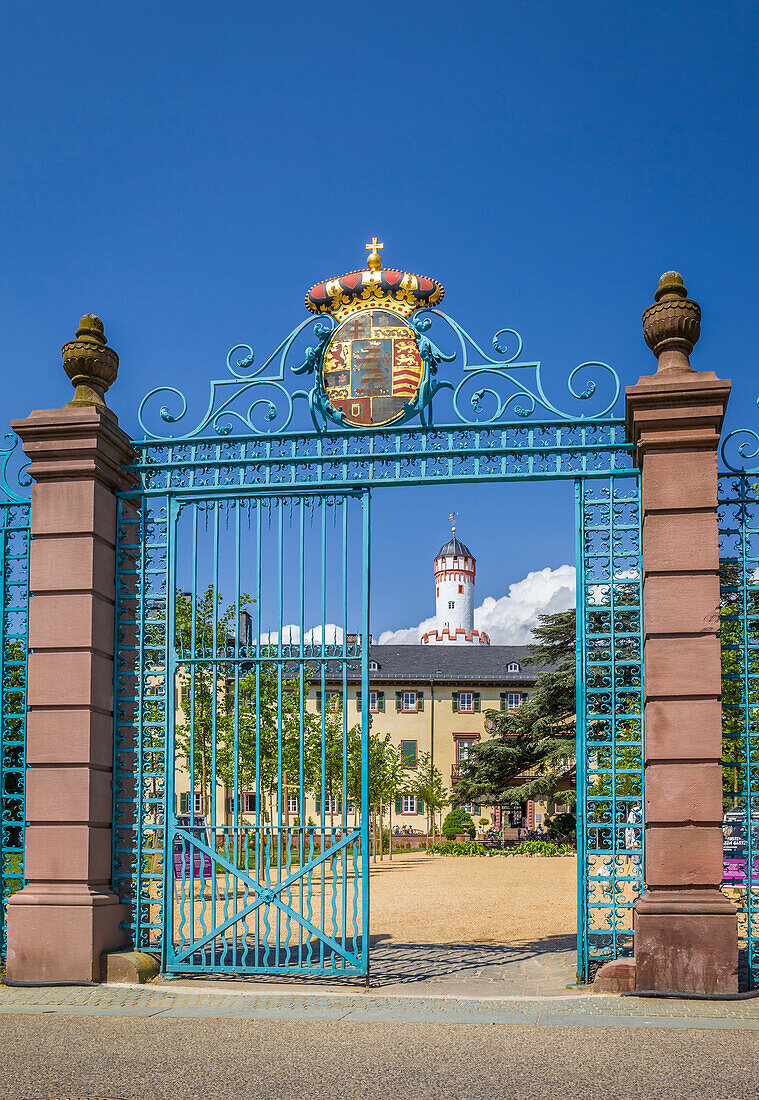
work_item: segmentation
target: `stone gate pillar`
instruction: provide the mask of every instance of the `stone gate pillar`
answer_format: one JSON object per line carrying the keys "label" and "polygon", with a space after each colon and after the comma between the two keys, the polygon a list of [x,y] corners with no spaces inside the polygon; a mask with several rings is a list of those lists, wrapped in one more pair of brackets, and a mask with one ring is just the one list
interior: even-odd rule
{"label": "stone gate pillar", "polygon": [[719,892],[722,879],[722,753],[717,492],[717,449],[731,382],[692,369],[688,358],[700,334],[700,308],[687,294],[680,275],[670,271],[661,277],[654,302],[643,314],[644,337],[658,360],[657,371],[626,390],[626,418],[642,472],[644,669],[645,673],[645,891],[635,907],[635,988],[715,993],[737,991],[737,921],[735,907]]}
{"label": "stone gate pillar", "polygon": [[22,440],[32,478],[28,680],[26,886],[9,900],[8,915],[7,977],[20,981],[99,980],[101,953],[123,945],[126,937],[120,926],[128,914],[111,890],[112,763],[116,507],[114,491],[126,486],[121,466],[132,457],[130,441],[103,400],[105,391],[116,378],[119,357],[106,344],[101,321],[94,316],[84,316],[75,340],[63,345],[64,366],[76,389],[73,401],[61,409],[37,411],[11,425]]}

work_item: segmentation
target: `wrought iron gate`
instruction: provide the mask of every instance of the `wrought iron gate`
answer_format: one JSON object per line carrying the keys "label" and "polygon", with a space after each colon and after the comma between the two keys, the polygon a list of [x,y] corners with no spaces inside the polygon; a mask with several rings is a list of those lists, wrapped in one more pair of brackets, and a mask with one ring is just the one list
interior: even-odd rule
{"label": "wrought iron gate", "polygon": [[[757,434],[746,429],[729,433],[722,446],[722,459],[730,471],[719,476],[720,580],[720,617],[722,668],[723,792],[724,872],[723,892],[737,905],[739,937],[739,974],[743,987],[759,986],[759,471],[745,468],[745,459],[756,456]],[[737,465],[731,466],[728,454],[739,440]]]}
{"label": "wrought iron gate", "polygon": [[[147,395],[139,411],[146,438],[136,444],[135,488],[120,496],[117,589],[117,653],[115,707],[114,885],[132,912],[130,928],[136,947],[160,949],[167,970],[364,973],[368,967],[367,774],[368,503],[370,490],[390,485],[557,480],[575,481],[578,507],[578,972],[585,977],[602,961],[632,952],[632,906],[642,884],[643,781],[640,562],[640,485],[622,420],[609,414],[621,391],[617,375],[603,364],[584,364],[569,374],[569,396],[585,403],[598,392],[596,380],[576,389],[577,373],[595,368],[611,383],[611,398],[594,417],[565,413],[545,396],[538,362],[518,362],[522,340],[510,329],[497,333],[489,356],[451,318],[436,309],[419,309],[407,322],[425,366],[418,391],[391,425],[349,424],[329,403],[320,370],[333,328],[327,317],[301,324],[260,368],[248,347],[231,349],[227,362],[230,377],[213,382],[210,403],[195,429],[181,434],[188,402],[171,386]],[[363,690],[359,786],[353,755],[357,741],[342,705],[331,714],[324,684],[360,664]],[[345,592],[359,598],[360,616],[288,615],[286,601],[326,590]],[[324,542],[308,552],[302,522],[309,516],[319,527],[332,512],[349,525],[336,557]],[[459,351],[446,355],[429,336],[433,323],[452,333]],[[317,341],[293,367],[289,358],[310,325]],[[458,384],[435,377],[460,354],[462,376]],[[364,517],[362,541],[349,537],[351,507]],[[289,388],[290,375],[314,375],[311,390]],[[343,633],[325,642],[324,631],[331,620]],[[310,789],[317,821],[304,823]],[[350,565],[363,574],[358,588],[350,589]],[[160,427],[152,427],[149,411],[157,405]],[[319,641],[303,632],[321,622]],[[267,747],[261,740],[264,728],[277,734]],[[271,722],[261,720],[268,690]],[[309,779],[307,759],[322,762]],[[432,413],[444,401],[446,421]],[[305,707],[305,681],[314,693]],[[314,701],[322,707],[315,728]]]}
{"label": "wrought iron gate", "polygon": [[578,547],[577,622],[578,976],[587,981],[604,961],[633,955],[633,908],[644,882],[642,583],[640,477],[635,473],[602,481],[576,482]]}
{"label": "wrought iron gate", "polygon": [[[0,449],[0,487],[5,499],[0,500],[0,603],[3,629],[0,649],[0,959],[4,959],[6,950],[6,904],[9,897],[24,886],[24,860],[27,682],[28,632],[28,574],[30,531],[30,505],[9,484],[9,463],[18,442],[17,437],[7,437]],[[23,488],[25,482],[16,475],[13,480]]]}

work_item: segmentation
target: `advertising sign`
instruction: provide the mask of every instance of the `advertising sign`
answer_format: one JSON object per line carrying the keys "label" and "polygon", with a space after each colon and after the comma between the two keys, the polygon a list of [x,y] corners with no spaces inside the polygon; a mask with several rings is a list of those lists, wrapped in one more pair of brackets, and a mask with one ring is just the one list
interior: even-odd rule
{"label": "advertising sign", "polygon": [[[174,878],[196,879],[212,877],[212,861],[210,856],[194,847],[185,837],[175,835],[173,848]],[[210,833],[205,815],[178,814],[176,818],[177,827],[189,833],[210,848],[211,846]]]}
{"label": "advertising sign", "polygon": [[759,885],[759,811],[754,811],[751,816],[751,855],[752,869],[749,884],[747,880],[747,869],[749,858],[749,840],[747,824],[747,814],[745,809],[736,809],[723,815],[723,884],[740,887]]}

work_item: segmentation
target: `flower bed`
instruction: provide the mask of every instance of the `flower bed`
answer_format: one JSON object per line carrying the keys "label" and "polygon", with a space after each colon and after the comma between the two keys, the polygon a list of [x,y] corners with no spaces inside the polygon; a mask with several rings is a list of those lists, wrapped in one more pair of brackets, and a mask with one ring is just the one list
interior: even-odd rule
{"label": "flower bed", "polygon": [[566,844],[556,844],[551,842],[534,840],[521,842],[509,848],[501,849],[488,849],[481,843],[477,841],[451,841],[430,845],[429,852],[436,855],[455,856],[510,856],[519,855],[551,857],[555,856],[574,855],[575,851],[573,846]]}

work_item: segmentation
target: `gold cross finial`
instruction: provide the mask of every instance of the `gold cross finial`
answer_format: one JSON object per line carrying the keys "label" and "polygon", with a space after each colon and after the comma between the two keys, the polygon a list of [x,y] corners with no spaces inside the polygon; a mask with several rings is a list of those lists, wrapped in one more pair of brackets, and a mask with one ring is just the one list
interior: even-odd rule
{"label": "gold cross finial", "polygon": [[456,529],[456,523],[455,521],[458,515],[457,511],[449,514],[449,519],[452,525],[452,534],[455,535]]}
{"label": "gold cross finial", "polygon": [[382,265],[382,260],[378,250],[385,248],[383,243],[379,243],[376,236],[374,236],[371,243],[365,245],[366,250],[370,252],[367,262],[368,268],[373,271],[381,269]]}

